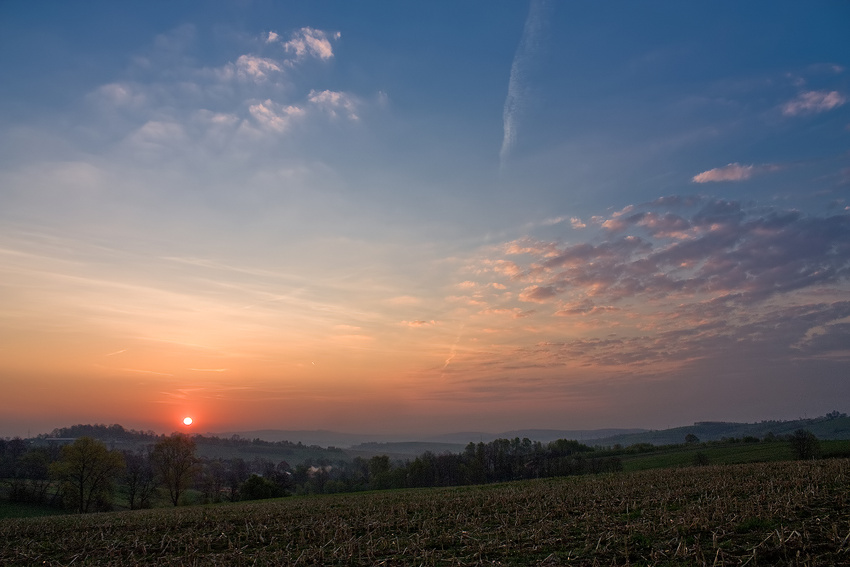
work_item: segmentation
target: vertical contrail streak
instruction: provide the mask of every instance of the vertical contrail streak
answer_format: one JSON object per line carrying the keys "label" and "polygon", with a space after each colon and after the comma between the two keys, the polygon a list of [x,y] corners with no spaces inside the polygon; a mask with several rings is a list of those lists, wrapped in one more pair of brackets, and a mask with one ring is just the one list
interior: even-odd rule
{"label": "vertical contrail streak", "polygon": [[464,323],[460,328],[457,336],[454,342],[451,347],[449,354],[441,370],[441,378],[445,378],[445,372],[450,363],[455,356],[457,350],[457,346],[461,338],[465,325]]}
{"label": "vertical contrail streak", "polygon": [[516,141],[518,122],[525,103],[527,88],[525,71],[529,61],[537,51],[544,26],[546,22],[545,14],[546,0],[532,0],[519,44],[512,64],[507,95],[503,111],[503,140],[499,156],[500,169],[504,168],[508,157]]}

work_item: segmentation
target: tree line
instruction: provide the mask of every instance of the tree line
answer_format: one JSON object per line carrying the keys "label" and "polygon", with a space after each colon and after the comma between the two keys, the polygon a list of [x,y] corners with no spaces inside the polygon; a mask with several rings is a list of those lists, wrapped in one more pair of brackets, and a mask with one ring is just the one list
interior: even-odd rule
{"label": "tree line", "polygon": [[[620,471],[623,466],[619,455],[650,450],[653,446],[636,446],[617,451],[595,449],[573,440],[559,440],[547,443],[515,438],[468,444],[461,453],[435,454],[429,451],[412,459],[394,461],[385,455],[350,460],[321,458],[308,460],[293,467],[285,461],[274,461],[260,457],[247,461],[241,458],[202,458],[196,455],[196,439],[208,439],[175,433],[169,436],[141,433],[150,442],[135,450],[108,449],[103,441],[84,435],[65,445],[32,446],[22,439],[0,439],[0,478],[5,486],[5,496],[9,501],[49,504],[80,513],[112,509],[119,491],[126,508],[134,509],[150,507],[162,501],[175,506],[181,504],[260,499],[296,494],[334,493],[384,489],[473,485],[527,479]],[[802,459],[816,458],[819,452],[818,439],[808,431],[800,430],[787,438],[796,457]],[[79,426],[78,430],[53,432],[65,434],[91,431],[89,426]],[[108,426],[116,434],[127,431]],[[686,443],[697,443],[698,439],[688,437]]]}

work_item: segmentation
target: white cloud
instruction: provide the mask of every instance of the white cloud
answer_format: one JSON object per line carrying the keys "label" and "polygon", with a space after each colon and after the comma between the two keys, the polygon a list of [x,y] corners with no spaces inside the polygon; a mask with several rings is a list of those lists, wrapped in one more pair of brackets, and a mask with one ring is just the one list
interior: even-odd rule
{"label": "white cloud", "polygon": [[114,106],[129,107],[140,107],[145,104],[146,98],[144,94],[136,91],[131,85],[118,83],[111,83],[99,87],[94,93],[95,96],[105,100]]}
{"label": "white cloud", "polygon": [[329,59],[333,57],[333,50],[329,38],[336,40],[341,37],[340,32],[336,32],[329,35],[326,32],[308,27],[305,27],[292,34],[292,39],[284,44],[284,48],[290,52],[294,52],[297,59],[301,59],[308,56],[313,56],[325,60]]}
{"label": "white cloud", "polygon": [[788,102],[782,106],[782,113],[787,116],[794,116],[805,114],[819,113],[831,110],[840,106],[846,102],[846,98],[837,91],[809,91],[800,94],[796,99]]}
{"label": "white cloud", "polygon": [[528,89],[526,82],[526,69],[538,51],[540,40],[547,22],[547,15],[544,10],[546,3],[542,0],[535,0],[531,3],[520,41],[512,64],[508,87],[508,91],[503,110],[503,140],[499,155],[500,167],[504,167],[507,160],[516,142],[518,122],[526,104],[526,93]]}
{"label": "white cloud", "polygon": [[182,124],[176,122],[151,120],[147,122],[125,139],[124,144],[128,150],[139,156],[145,155],[149,157],[173,155],[174,150],[184,149],[189,145],[186,132]]}
{"label": "white cloud", "polygon": [[347,93],[325,90],[320,92],[315,90],[310,92],[309,97],[309,101],[335,118],[338,110],[344,112],[350,120],[359,120],[356,110],[359,103],[356,97]]}
{"label": "white cloud", "polygon": [[283,132],[287,130],[292,120],[304,115],[305,111],[301,108],[293,105],[282,105],[267,99],[266,101],[250,106],[248,110],[261,126],[276,132]]}
{"label": "white cloud", "polygon": [[242,79],[265,80],[270,73],[282,71],[281,67],[272,59],[257,57],[250,55],[241,55],[236,62],[237,75]]}

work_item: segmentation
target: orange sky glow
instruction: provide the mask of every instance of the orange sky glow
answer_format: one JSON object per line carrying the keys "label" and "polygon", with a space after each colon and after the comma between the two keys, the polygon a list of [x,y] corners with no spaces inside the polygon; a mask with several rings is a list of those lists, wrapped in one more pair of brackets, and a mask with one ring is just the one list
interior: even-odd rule
{"label": "orange sky glow", "polygon": [[850,67],[846,3],[767,10],[753,3],[617,3],[617,8],[576,2],[448,3],[281,3],[187,2],[135,6],[94,0],[83,3],[0,3],[0,333],[0,437],[45,433],[79,423],[103,423],[162,433],[188,430],[209,433],[321,429],[417,438],[456,431],[498,433],[521,429],[664,428],[709,420],[754,421],[850,412],[850,122]]}

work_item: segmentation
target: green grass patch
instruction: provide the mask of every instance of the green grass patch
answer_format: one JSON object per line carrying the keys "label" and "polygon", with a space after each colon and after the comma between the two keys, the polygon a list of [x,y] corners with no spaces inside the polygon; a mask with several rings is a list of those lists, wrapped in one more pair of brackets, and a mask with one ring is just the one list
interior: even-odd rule
{"label": "green grass patch", "polygon": [[759,462],[772,462],[789,460],[793,459],[793,454],[787,442],[778,442],[742,443],[711,443],[681,446],[661,447],[654,451],[640,454],[621,456],[624,470],[629,471],[647,470],[661,468],[694,466],[698,453],[705,456],[709,464],[739,464]]}
{"label": "green grass patch", "polygon": [[0,519],[17,518],[27,518],[68,514],[65,510],[41,504],[14,503],[6,502],[0,502]]}

